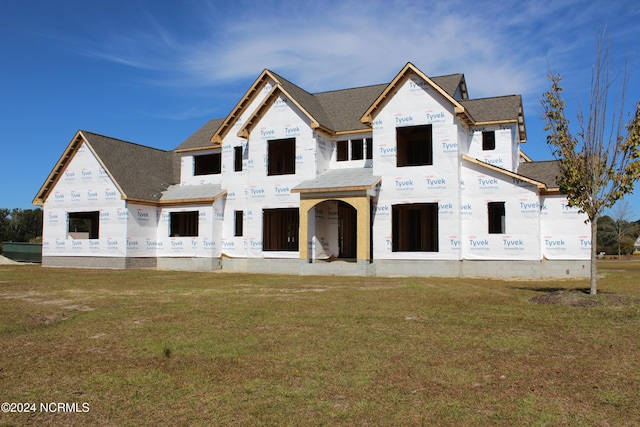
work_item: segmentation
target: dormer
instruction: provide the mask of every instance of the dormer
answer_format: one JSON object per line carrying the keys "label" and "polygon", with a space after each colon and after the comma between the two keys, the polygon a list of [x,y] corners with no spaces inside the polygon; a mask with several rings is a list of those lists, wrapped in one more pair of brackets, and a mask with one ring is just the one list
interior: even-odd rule
{"label": "dormer", "polygon": [[507,170],[516,171],[519,162],[520,144],[526,141],[526,130],[523,113],[521,96],[517,95],[460,101],[471,114],[475,120],[469,130],[469,137],[466,155]]}

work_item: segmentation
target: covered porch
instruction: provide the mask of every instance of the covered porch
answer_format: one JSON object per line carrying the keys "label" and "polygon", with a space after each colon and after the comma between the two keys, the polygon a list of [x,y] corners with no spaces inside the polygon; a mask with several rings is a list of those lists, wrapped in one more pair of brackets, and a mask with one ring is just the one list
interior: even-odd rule
{"label": "covered porch", "polygon": [[306,264],[324,264],[319,274],[331,269],[326,264],[336,264],[334,268],[343,269],[351,267],[339,265],[350,264],[367,265],[372,263],[372,241],[371,237],[372,223],[371,206],[372,200],[376,198],[381,178],[373,175],[370,168],[361,168],[357,169],[344,169],[328,171],[314,179],[305,181],[291,190],[300,194],[300,260]]}

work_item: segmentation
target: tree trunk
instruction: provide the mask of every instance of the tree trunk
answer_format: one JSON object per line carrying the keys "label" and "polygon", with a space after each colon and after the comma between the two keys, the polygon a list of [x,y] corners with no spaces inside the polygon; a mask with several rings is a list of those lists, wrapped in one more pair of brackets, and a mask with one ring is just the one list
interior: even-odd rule
{"label": "tree trunk", "polygon": [[597,218],[592,218],[594,219],[590,219],[591,229],[591,245],[590,274],[590,295],[597,295],[597,267],[596,263],[597,257],[596,250],[597,252],[597,247],[596,243],[597,239]]}

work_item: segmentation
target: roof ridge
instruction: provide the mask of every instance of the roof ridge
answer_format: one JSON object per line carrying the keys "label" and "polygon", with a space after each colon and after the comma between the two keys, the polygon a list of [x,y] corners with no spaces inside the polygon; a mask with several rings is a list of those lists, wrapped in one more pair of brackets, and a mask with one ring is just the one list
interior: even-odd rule
{"label": "roof ridge", "polygon": [[267,69],[271,74],[279,80],[285,81],[284,82],[294,86],[304,92],[312,96],[314,95],[312,94],[300,86],[294,83],[271,70]]}
{"label": "roof ridge", "polygon": [[464,76],[464,73],[452,73],[450,74],[435,76],[428,77],[431,79],[436,78],[441,78],[455,76]]}
{"label": "roof ridge", "polygon": [[133,145],[140,147],[168,153],[172,152],[174,150],[165,150],[137,143],[101,134],[86,130],[81,129],[78,131],[84,134],[89,134],[100,137],[116,141]]}
{"label": "roof ridge", "polygon": [[337,89],[318,92],[316,92],[312,94],[313,96],[331,93],[345,91],[359,89],[370,88],[378,86],[386,86],[390,83],[380,83],[378,84],[374,84],[370,85],[360,86],[349,88]]}
{"label": "roof ridge", "polygon": [[[337,89],[322,91],[313,93],[313,95],[317,95],[329,93],[356,89],[376,87],[377,86],[386,86],[390,84],[390,82],[385,82],[387,83],[382,83],[359,86],[347,88]],[[451,74],[435,76],[428,76],[431,80],[440,78],[444,78],[454,76],[464,76],[464,73],[453,73]]]}

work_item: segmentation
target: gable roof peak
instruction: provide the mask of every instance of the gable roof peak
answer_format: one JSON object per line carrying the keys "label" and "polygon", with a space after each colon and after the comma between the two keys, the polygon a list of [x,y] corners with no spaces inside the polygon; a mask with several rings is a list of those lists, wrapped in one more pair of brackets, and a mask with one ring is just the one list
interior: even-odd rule
{"label": "gable roof peak", "polygon": [[370,125],[373,121],[373,117],[388,101],[391,97],[394,90],[400,86],[408,77],[410,73],[415,74],[429,85],[454,107],[455,112],[467,125],[471,125],[474,121],[473,119],[461,104],[455,99],[453,94],[449,92],[439,85],[418,68],[409,61],[389,84],[362,116],[360,122]]}
{"label": "gable roof peak", "polygon": [[82,145],[86,144],[98,163],[121,193],[123,198],[129,200],[135,199],[146,201],[156,200],[161,196],[161,191],[169,185],[179,181],[179,158],[172,152],[126,141],[83,130],[78,130],[33,200],[33,204],[42,206],[66,169]]}

